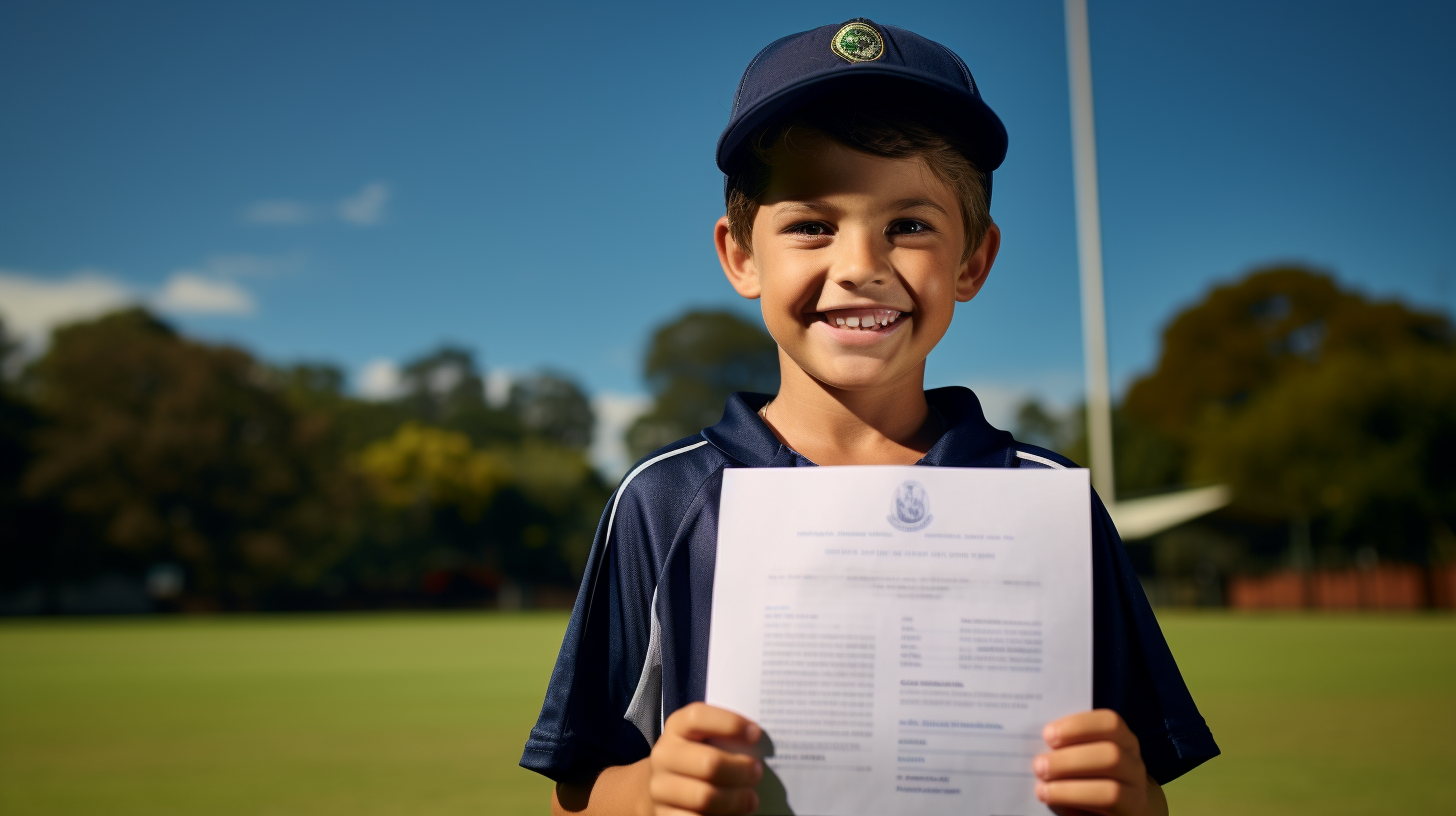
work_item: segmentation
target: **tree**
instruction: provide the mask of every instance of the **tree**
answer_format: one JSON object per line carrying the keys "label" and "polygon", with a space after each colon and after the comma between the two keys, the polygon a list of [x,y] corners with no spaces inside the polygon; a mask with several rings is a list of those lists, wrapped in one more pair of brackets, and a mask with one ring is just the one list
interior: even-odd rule
{"label": "tree", "polygon": [[1350,351],[1379,356],[1403,348],[1451,348],[1454,341],[1449,319],[1392,302],[1375,302],[1355,292],[1343,289],[1328,275],[1292,266],[1258,270],[1240,281],[1214,289],[1203,301],[1177,315],[1164,331],[1158,368],[1132,385],[1124,404],[1130,415],[1185,446],[1190,443],[1203,413],[1212,409],[1233,409],[1288,375],[1308,370],[1329,355]]}
{"label": "tree", "polygon": [[336,366],[325,363],[299,363],[272,369],[271,376],[274,386],[297,408],[308,411],[334,411],[347,398],[344,392],[345,378],[343,371]]}
{"label": "tree", "polygon": [[402,372],[403,400],[411,406],[413,414],[431,424],[441,424],[464,413],[477,410],[485,405],[483,378],[475,362],[473,353],[466,349],[447,345],[406,364]]}
{"label": "tree", "polygon": [[31,437],[40,424],[40,416],[6,375],[15,370],[14,361],[19,358],[20,346],[11,339],[0,320],[0,588],[16,588],[48,572],[48,556],[43,543],[56,519],[53,509],[26,500],[21,491],[22,478],[33,457]]}
{"label": "tree", "polygon": [[1228,418],[1265,392],[1319,367],[1325,359],[1354,352],[1377,360],[1411,351],[1456,348],[1456,335],[1449,320],[1440,314],[1419,311],[1396,302],[1374,301],[1357,292],[1341,288],[1331,276],[1294,266],[1258,270],[1236,282],[1215,288],[1202,301],[1176,315],[1164,331],[1160,357],[1155,371],[1133,383],[1121,408],[1121,419],[1116,430],[1120,485],[1131,489],[1165,487],[1210,478],[1207,467],[1193,473],[1187,457],[1207,431],[1210,417]]}
{"label": "tree", "polygon": [[637,457],[717,422],[727,397],[736,391],[777,392],[779,383],[777,347],[770,335],[757,323],[746,320],[731,311],[692,311],[656,330],[645,363],[645,377],[654,396],[654,407],[628,430],[628,446]]}
{"label": "tree", "polygon": [[1067,455],[1076,437],[1074,418],[1058,416],[1049,410],[1036,399],[1027,399],[1018,408],[1012,433],[1018,441],[1042,447]]}
{"label": "tree", "polygon": [[[1185,484],[1182,468],[1185,456],[1181,447],[1147,423],[1139,421],[1121,406],[1113,406],[1114,466],[1118,494],[1124,497],[1142,492],[1163,491]],[[1087,462],[1085,405],[1079,405],[1063,413],[1053,413],[1033,398],[1023,403],[1018,410],[1013,433],[1018,440],[1050,449],[1080,463]]]}
{"label": "tree", "polygon": [[476,444],[519,441],[524,431],[519,420],[512,412],[491,407],[485,400],[484,378],[471,350],[447,345],[405,364],[402,374],[403,396],[385,408],[384,415],[397,418],[390,431],[402,421],[412,421],[463,432]]}
{"label": "tree", "polygon": [[[88,538],[105,544],[104,549],[82,548],[97,561],[91,567],[137,571],[157,562],[179,562],[187,566],[189,589],[229,607],[255,606],[273,593],[307,585],[321,573],[331,556],[341,491],[321,429],[303,422],[271,385],[267,371],[241,350],[188,341],[145,311],[133,309],[57,330],[50,348],[29,373],[35,402],[46,421],[33,435],[35,456],[23,482],[31,499],[54,502],[90,530]],[[82,564],[69,564],[70,573],[88,568]]]}
{"label": "tree", "polygon": [[[566,376],[547,372],[521,380],[504,408],[487,405],[472,353],[445,347],[408,364],[404,395],[389,401],[364,401],[345,394],[343,372],[324,363],[266,366],[239,349],[191,341],[144,310],[133,309],[58,330],[47,354],[28,367],[19,385],[0,380],[0,589],[58,588],[181,565],[185,575],[184,604],[232,609],[482,602],[502,583],[568,585],[578,583],[607,489],[585,458],[593,417],[585,394]],[[9,348],[0,326],[0,367]]]}
{"label": "tree", "polygon": [[516,380],[512,384],[507,406],[527,430],[557,444],[573,449],[584,449],[591,444],[594,421],[593,411],[589,400],[577,384],[566,375],[548,371]]}
{"label": "tree", "polygon": [[394,595],[424,589],[439,603],[473,603],[494,594],[504,579],[523,584],[572,584],[580,578],[606,489],[581,452],[540,438],[511,446],[475,447],[463,433],[409,423],[391,437],[371,444],[356,459],[358,469],[366,476],[380,502],[364,544],[350,555],[349,569],[369,590]]}
{"label": "tree", "polygon": [[343,391],[343,373],[326,364],[304,364],[274,369],[273,380],[298,410],[326,421],[342,453],[356,453],[373,443],[390,437],[402,426],[409,422],[462,432],[475,444],[519,441],[525,430],[513,412],[492,407],[485,400],[483,379],[472,352],[461,347],[444,346],[407,362],[402,373],[402,393],[393,398],[380,400],[349,398]]}
{"label": "tree", "polygon": [[390,438],[370,444],[358,457],[359,467],[371,480],[380,498],[388,505],[401,508],[424,506],[453,508],[463,519],[471,522],[479,520],[507,479],[505,467],[487,452],[473,448],[468,437],[461,433],[407,423]]}
{"label": "tree", "polygon": [[1430,560],[1429,546],[1452,539],[1456,524],[1456,473],[1449,465],[1456,457],[1456,353],[1423,348],[1379,355],[1347,351],[1290,376],[1250,399],[1244,406],[1207,419],[1193,449],[1192,466],[1195,475],[1230,483],[1245,506],[1281,518],[1321,521],[1327,548],[1348,553],[1361,546],[1372,546],[1388,557],[1417,562]]}
{"label": "tree", "polygon": [[1450,367],[1456,356],[1456,334],[1448,317],[1389,301],[1377,301],[1338,285],[1330,276],[1304,269],[1285,267],[1257,271],[1240,281],[1216,288],[1202,301],[1177,315],[1165,330],[1158,368],[1131,387],[1121,412],[1132,430],[1117,426],[1120,486],[1125,458],[1141,462],[1143,475],[1186,483],[1225,482],[1235,487],[1233,514],[1255,525],[1286,524],[1301,550],[1312,533],[1333,555],[1370,544],[1395,557],[1421,561],[1434,541],[1451,539],[1448,483],[1432,468],[1432,455],[1447,456],[1452,415]]}

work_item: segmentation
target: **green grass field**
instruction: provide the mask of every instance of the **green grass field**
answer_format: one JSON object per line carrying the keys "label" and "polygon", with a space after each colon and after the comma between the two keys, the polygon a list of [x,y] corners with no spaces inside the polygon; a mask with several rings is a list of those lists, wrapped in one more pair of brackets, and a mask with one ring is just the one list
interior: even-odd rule
{"label": "green grass field", "polygon": [[[537,814],[546,812],[549,784],[514,765],[536,712],[565,620],[560,614],[463,614],[25,622],[0,623],[0,813],[10,816],[122,814],[224,816],[235,814]],[[1456,813],[1456,618],[1410,616],[1318,617],[1164,614],[1164,629],[1225,754],[1167,789],[1176,814],[1362,814]]]}

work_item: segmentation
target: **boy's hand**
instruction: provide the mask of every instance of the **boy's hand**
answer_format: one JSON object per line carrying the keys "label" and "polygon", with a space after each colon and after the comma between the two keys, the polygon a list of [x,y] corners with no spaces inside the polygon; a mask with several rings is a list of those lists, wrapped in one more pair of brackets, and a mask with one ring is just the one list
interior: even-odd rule
{"label": "boy's hand", "polygon": [[735,713],[701,703],[693,703],[677,711],[666,720],[663,732],[652,750],[649,790],[655,816],[685,816],[692,814],[731,816],[751,814],[758,807],[758,797],[754,787],[762,776],[762,762],[746,752],[759,741],[762,731],[757,724]]}
{"label": "boy's hand", "polygon": [[1106,816],[1167,816],[1167,805],[1161,789],[1148,775],[1141,757],[1139,743],[1120,716],[1110,709],[1099,709],[1069,716],[1050,723],[1043,729],[1043,737],[1052,750],[1034,758],[1033,767],[1037,779],[1036,796],[1059,814],[1102,814]]}

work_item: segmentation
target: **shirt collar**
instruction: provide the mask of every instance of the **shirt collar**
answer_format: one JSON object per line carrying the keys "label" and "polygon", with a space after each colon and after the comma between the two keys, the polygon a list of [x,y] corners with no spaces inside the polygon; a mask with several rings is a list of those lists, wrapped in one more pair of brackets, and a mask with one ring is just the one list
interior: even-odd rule
{"label": "shirt collar", "polygon": [[[946,430],[917,465],[963,467],[1011,467],[1014,463],[1013,437],[1008,432],[996,429],[987,422],[978,399],[970,389],[956,386],[926,391],[927,402],[944,418]],[[702,431],[702,436],[732,459],[748,467],[787,467],[813,465],[810,461],[780,443],[757,413],[771,399],[770,395],[740,392],[729,396],[721,422]]]}

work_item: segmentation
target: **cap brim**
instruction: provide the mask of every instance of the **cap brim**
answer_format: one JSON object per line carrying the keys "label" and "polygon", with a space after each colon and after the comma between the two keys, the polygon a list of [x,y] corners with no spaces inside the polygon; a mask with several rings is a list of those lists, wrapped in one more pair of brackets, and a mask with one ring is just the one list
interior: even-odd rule
{"label": "cap brim", "polygon": [[936,122],[957,132],[951,134],[966,145],[971,159],[981,171],[988,173],[998,168],[1004,159],[1008,142],[1006,130],[998,116],[978,97],[966,90],[935,77],[892,64],[861,63],[850,67],[839,67],[809,75],[763,99],[738,116],[731,127],[723,133],[717,145],[716,163],[724,173],[731,173],[751,139],[761,131],[792,116],[793,112],[828,96],[861,91],[878,100],[903,93],[901,100],[915,99],[931,107]]}

